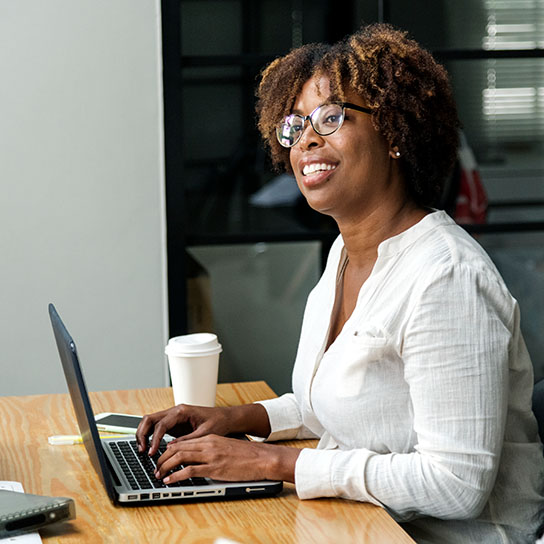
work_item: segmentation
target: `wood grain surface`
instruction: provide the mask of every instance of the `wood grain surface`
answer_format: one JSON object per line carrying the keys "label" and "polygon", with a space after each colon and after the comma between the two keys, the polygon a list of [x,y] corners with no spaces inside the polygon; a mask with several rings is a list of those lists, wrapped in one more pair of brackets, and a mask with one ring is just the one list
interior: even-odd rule
{"label": "wood grain surface", "polygon": [[[77,519],[41,531],[42,540],[48,543],[71,543],[130,542],[208,544],[221,536],[243,544],[278,543],[404,543],[413,542],[383,509],[369,504],[337,499],[298,500],[293,484],[284,484],[284,490],[276,498],[173,504],[154,506],[113,506],[90,463],[83,445],[50,446],[47,441],[49,435],[76,434],[78,430],[69,397],[65,394],[17,397],[0,397],[0,420],[2,424],[2,446],[0,450],[0,480],[19,480],[29,493],[71,497],[75,500]],[[171,388],[123,391],[104,391],[90,394],[94,412],[115,412],[141,414],[167,408],[173,404]],[[274,393],[263,381],[218,385],[217,405],[233,405],[274,397]],[[315,441],[288,442],[295,447],[315,447]]]}

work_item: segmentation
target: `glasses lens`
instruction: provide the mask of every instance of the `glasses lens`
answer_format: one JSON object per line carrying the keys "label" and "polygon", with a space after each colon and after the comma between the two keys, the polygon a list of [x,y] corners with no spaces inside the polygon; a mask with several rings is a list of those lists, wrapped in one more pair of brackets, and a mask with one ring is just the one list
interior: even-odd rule
{"label": "glasses lens", "polygon": [[343,121],[343,109],[341,105],[335,104],[325,104],[315,110],[311,118],[313,128],[321,135],[329,135],[338,129],[341,125]]}
{"label": "glasses lens", "polygon": [[293,114],[286,117],[282,123],[277,128],[276,132],[277,138],[280,144],[285,147],[291,147],[297,143],[301,136],[304,129],[304,120],[301,116]]}

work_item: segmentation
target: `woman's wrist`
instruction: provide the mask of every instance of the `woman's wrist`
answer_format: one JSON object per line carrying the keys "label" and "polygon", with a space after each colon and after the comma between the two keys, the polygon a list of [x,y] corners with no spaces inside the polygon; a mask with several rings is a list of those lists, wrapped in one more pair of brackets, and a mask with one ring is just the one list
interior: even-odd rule
{"label": "woman's wrist", "polygon": [[300,455],[301,449],[293,447],[268,444],[262,444],[263,448],[266,448],[265,465],[264,470],[265,478],[269,480],[280,480],[293,483],[295,482],[295,468],[298,457]]}
{"label": "woman's wrist", "polygon": [[233,432],[237,432],[249,434],[265,438],[269,435],[271,431],[269,418],[265,408],[260,404],[247,404],[244,405],[229,407],[229,414],[230,422]]}

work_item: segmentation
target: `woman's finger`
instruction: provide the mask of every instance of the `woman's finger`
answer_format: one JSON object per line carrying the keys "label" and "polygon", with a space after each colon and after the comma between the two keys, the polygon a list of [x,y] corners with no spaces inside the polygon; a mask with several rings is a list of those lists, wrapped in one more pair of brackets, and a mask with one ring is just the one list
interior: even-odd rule
{"label": "woman's finger", "polygon": [[161,456],[157,462],[157,468],[156,477],[160,479],[166,476],[170,471],[174,470],[181,465],[197,465],[204,464],[207,456],[201,448],[192,446],[187,447],[187,443],[185,443],[180,447],[176,447],[170,448]]}
{"label": "woman's finger", "polygon": [[182,481],[192,478],[199,477],[207,477],[207,469],[205,465],[192,464],[184,467],[183,469],[179,470],[167,475],[162,481],[167,484],[171,484]]}
{"label": "woman's finger", "polygon": [[139,451],[145,451],[147,444],[147,439],[152,432],[153,432],[156,421],[163,417],[164,411],[151,414],[144,415],[139,425],[135,434],[138,445]]}
{"label": "woman's finger", "polygon": [[167,445],[167,448],[171,447],[175,444],[182,442],[186,442],[186,441],[194,439],[203,437],[209,434],[209,429],[205,426],[199,426],[193,431],[189,433],[171,440]]}

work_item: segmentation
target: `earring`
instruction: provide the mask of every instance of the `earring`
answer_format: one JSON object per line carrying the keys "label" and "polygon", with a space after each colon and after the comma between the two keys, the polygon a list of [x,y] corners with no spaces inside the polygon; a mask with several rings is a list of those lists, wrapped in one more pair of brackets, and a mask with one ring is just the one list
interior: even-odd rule
{"label": "earring", "polygon": [[401,157],[401,154],[397,146],[395,145],[393,146],[391,146],[390,149],[389,153],[391,157],[397,159]]}

